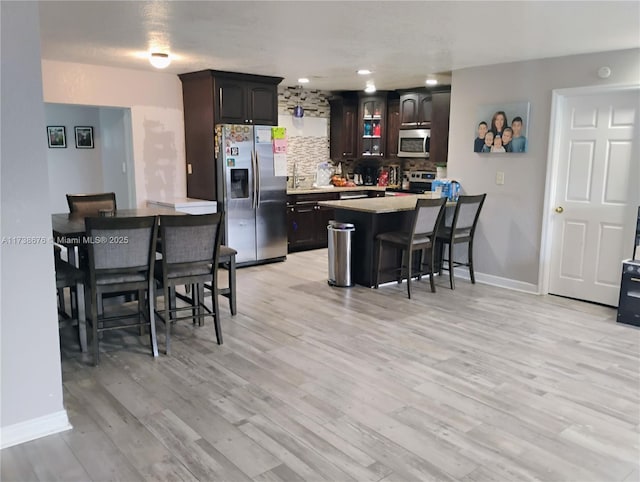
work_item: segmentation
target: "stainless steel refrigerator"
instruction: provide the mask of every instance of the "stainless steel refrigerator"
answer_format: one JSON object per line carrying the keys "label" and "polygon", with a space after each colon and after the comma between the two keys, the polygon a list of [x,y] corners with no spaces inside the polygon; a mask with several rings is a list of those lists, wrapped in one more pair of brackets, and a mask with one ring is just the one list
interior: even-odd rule
{"label": "stainless steel refrigerator", "polygon": [[222,209],[225,213],[224,244],[237,250],[237,264],[252,264],[285,259],[287,252],[286,196],[286,172],[279,173],[274,163],[274,153],[271,126],[223,125],[221,130],[218,169],[219,190],[222,194]]}

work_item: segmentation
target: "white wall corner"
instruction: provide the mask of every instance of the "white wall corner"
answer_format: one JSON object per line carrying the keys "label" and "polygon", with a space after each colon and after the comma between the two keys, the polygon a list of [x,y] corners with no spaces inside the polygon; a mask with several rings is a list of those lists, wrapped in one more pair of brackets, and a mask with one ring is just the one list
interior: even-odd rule
{"label": "white wall corner", "polygon": [[66,410],[62,410],[47,415],[0,428],[0,449],[4,449],[16,445],[20,444],[46,436],[65,431],[73,428],[70,424]]}

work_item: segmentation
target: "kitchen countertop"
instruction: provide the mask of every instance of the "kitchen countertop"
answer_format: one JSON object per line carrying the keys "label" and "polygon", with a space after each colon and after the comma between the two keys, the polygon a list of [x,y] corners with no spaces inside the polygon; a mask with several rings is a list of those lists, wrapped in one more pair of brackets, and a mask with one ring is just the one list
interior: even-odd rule
{"label": "kitchen countertop", "polygon": [[[417,199],[427,199],[432,197],[429,195],[412,195],[372,198],[367,198],[347,200],[320,201],[317,205],[338,209],[342,209],[376,214],[391,213],[403,211],[409,211],[415,209]],[[455,206],[455,202],[447,202],[447,206]]]}
{"label": "kitchen countertop", "polygon": [[215,213],[217,210],[217,202],[213,201],[190,198],[174,198],[170,200],[147,200],[147,206],[159,206],[169,208],[181,212],[186,212],[190,214],[202,214]]}
{"label": "kitchen countertop", "polygon": [[383,186],[368,186],[360,185],[362,186],[348,187],[330,187],[308,188],[297,188],[295,189],[287,188],[287,195],[298,194],[304,194],[321,193],[334,192],[357,191],[385,191],[387,187]]}

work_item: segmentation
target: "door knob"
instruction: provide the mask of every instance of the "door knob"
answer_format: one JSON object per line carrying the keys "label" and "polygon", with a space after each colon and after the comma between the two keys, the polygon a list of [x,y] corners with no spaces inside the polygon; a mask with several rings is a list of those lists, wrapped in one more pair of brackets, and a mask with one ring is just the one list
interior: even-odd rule
{"label": "door knob", "polygon": [[556,206],[555,212],[558,213],[563,213],[564,210],[562,206],[558,206],[557,208]]}

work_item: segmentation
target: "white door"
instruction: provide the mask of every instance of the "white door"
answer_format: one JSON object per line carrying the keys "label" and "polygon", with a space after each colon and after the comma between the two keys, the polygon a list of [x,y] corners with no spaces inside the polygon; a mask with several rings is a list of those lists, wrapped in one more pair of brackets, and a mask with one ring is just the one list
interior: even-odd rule
{"label": "white door", "polygon": [[553,208],[551,261],[549,285],[549,293],[615,306],[618,304],[622,260],[631,257],[640,192],[640,160],[638,156],[638,119],[640,100],[640,91],[635,89],[601,94],[566,97],[560,110],[561,117],[555,194]]}

